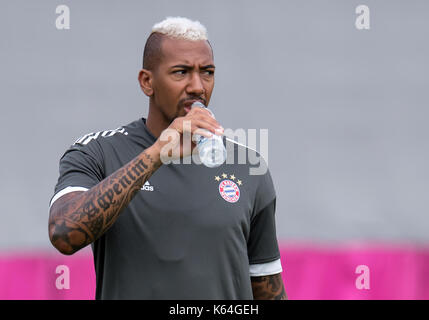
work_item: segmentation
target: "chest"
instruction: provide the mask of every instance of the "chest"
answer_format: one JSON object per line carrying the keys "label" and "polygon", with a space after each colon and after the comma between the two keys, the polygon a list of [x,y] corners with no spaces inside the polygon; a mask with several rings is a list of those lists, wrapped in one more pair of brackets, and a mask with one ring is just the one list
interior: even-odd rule
{"label": "chest", "polygon": [[194,165],[187,165],[176,166],[172,165],[160,168],[143,186],[136,197],[135,203],[144,210],[155,213],[163,217],[164,221],[173,219],[181,221],[196,228],[212,232],[218,232],[222,233],[228,230],[236,229],[242,232],[247,236],[249,229],[250,219],[253,205],[249,191],[244,185],[242,180],[238,179],[233,172],[227,172],[226,168],[216,170]]}

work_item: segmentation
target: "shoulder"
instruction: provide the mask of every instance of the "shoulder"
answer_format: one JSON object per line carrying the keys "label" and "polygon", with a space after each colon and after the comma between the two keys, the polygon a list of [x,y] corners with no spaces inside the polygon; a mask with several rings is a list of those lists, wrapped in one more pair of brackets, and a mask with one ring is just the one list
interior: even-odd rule
{"label": "shoulder", "polygon": [[120,146],[122,142],[130,138],[135,132],[139,130],[139,119],[126,125],[119,127],[115,129],[105,129],[105,130],[88,133],[81,136],[75,140],[71,147],[83,149],[86,145],[89,148],[93,148],[98,146],[102,147],[106,144],[111,144]]}
{"label": "shoulder", "polygon": [[84,135],[80,137],[74,142],[72,146],[83,146],[88,145],[93,141],[98,141],[103,139],[112,137],[116,135],[123,135],[127,136],[128,134],[125,127],[118,127],[120,128],[113,129],[103,130],[105,131],[92,132]]}
{"label": "shoulder", "polygon": [[106,151],[106,146],[111,145],[120,147],[125,139],[129,136],[129,132],[133,130],[133,122],[125,126],[121,126],[115,129],[108,129],[100,131],[96,131],[85,134],[76,139],[73,143],[65,152],[62,157],[63,158],[67,155],[73,154],[75,157],[77,153],[78,154],[84,157],[90,157],[99,162],[104,162],[104,155]]}

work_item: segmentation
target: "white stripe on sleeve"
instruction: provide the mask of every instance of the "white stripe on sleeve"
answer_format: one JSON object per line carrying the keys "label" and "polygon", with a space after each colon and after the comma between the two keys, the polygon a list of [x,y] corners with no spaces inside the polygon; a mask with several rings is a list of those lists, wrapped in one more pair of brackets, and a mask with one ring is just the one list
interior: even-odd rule
{"label": "white stripe on sleeve", "polygon": [[77,191],[87,191],[88,189],[89,188],[81,187],[72,187],[70,186],[63,189],[57,193],[55,194],[50,203],[50,208],[56,200],[57,200],[61,197],[69,193]]}
{"label": "white stripe on sleeve", "polygon": [[283,272],[280,259],[274,261],[266,263],[258,264],[251,264],[249,267],[249,272],[251,277],[262,276],[277,274]]}

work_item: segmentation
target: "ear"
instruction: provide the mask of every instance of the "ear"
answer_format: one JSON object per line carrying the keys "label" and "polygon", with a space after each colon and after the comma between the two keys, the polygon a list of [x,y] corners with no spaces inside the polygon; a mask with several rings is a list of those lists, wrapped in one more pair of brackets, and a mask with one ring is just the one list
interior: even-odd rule
{"label": "ear", "polygon": [[139,72],[138,79],[139,83],[142,90],[145,94],[146,96],[151,97],[153,94],[153,86],[152,88],[153,75],[151,71],[144,69],[143,69]]}

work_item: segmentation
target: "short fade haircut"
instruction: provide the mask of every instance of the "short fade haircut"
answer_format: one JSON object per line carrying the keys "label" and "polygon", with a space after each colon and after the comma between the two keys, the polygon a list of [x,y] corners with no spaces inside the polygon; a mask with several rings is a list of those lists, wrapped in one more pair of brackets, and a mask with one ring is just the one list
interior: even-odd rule
{"label": "short fade haircut", "polygon": [[192,41],[206,40],[211,47],[209,42],[206,28],[198,21],[192,21],[189,19],[181,17],[167,17],[166,19],[154,25],[145,45],[143,57],[143,69],[152,70],[158,65],[162,54],[161,49],[161,45],[163,37],[169,37],[175,39],[187,40]]}

